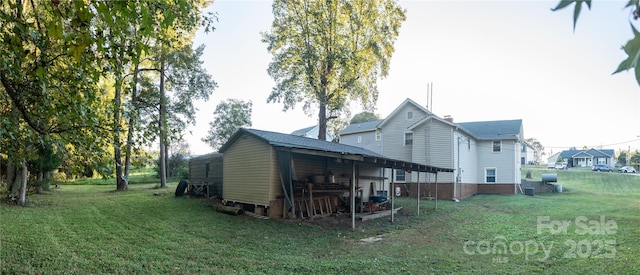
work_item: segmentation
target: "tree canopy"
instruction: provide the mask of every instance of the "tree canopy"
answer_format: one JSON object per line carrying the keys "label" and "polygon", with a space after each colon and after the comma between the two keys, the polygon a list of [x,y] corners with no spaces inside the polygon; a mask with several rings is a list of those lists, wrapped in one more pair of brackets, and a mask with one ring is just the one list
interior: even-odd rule
{"label": "tree canopy", "polygon": [[[8,0],[0,2],[0,103],[0,114],[3,118],[0,130],[0,151],[15,168],[23,167],[23,175],[27,175],[27,164],[49,159],[45,168],[44,163],[29,166],[42,170],[58,163],[58,158],[64,158],[64,166],[72,162],[83,168],[74,170],[87,170],[87,163],[92,163],[88,170],[98,169],[103,176],[112,176],[114,169],[104,160],[115,157],[116,176],[120,184],[123,163],[120,158],[121,140],[128,132],[126,119],[136,116],[134,100],[123,100],[128,95],[134,95],[138,85],[138,66],[147,58],[156,54],[155,47],[160,44],[180,52],[185,52],[190,63],[182,66],[190,69],[172,75],[181,80],[172,82],[177,98],[172,110],[187,121],[191,121],[193,109],[189,103],[190,99],[207,98],[199,91],[216,83],[203,81],[200,64],[192,59],[200,58],[202,50],[180,51],[181,47],[191,47],[194,31],[203,26],[206,32],[211,29],[212,16],[202,14],[208,3],[204,0],[110,1],[78,1]],[[20,179],[24,191],[28,176],[19,177],[12,171],[16,183]],[[128,124],[141,122],[139,120],[129,120]]]}
{"label": "tree canopy", "polygon": [[300,101],[306,114],[311,114],[313,106],[318,106],[319,134],[318,138],[324,140],[326,136],[327,120],[337,117],[353,101],[358,101],[367,109],[373,109],[378,99],[377,82],[379,78],[387,76],[394,47],[401,24],[406,18],[405,12],[395,0],[373,0],[293,1],[275,0],[272,7],[274,18],[270,32],[263,33],[262,39],[273,58],[268,68],[269,75],[275,80],[276,84],[268,98],[268,102],[283,102],[284,111],[295,107]]}
{"label": "tree canopy", "polygon": [[367,111],[356,114],[352,117],[350,121],[350,124],[354,124],[359,123],[376,120],[379,120],[380,118],[379,116],[372,112],[365,112]]}
{"label": "tree canopy", "polygon": [[249,127],[253,124],[251,122],[252,104],[251,100],[247,102],[237,99],[228,99],[218,104],[213,114],[215,116],[214,121],[210,122],[210,128],[206,137],[201,140],[210,145],[213,149],[217,150],[228,141],[228,140],[240,127]]}

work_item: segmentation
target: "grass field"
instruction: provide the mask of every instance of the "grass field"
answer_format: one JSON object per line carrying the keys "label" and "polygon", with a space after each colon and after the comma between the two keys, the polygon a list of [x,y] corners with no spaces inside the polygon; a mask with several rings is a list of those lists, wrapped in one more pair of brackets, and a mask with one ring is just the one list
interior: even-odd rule
{"label": "grass field", "polygon": [[[325,227],[318,222],[261,220],[245,216],[231,216],[214,211],[207,200],[173,196],[175,181],[166,189],[156,189],[157,182],[132,184],[128,192],[114,192],[114,185],[89,185],[67,184],[46,194],[30,196],[30,207],[0,206],[0,271],[4,274],[57,274],[61,273],[94,274],[132,273],[145,274],[167,273],[172,274],[279,274],[283,273],[344,274],[511,273],[640,274],[640,176],[575,170],[557,171],[559,180],[568,192],[530,196],[518,195],[480,195],[458,202],[440,201],[435,211],[433,201],[422,201],[420,216],[416,216],[416,200],[398,199],[396,204],[404,207],[393,225],[385,218],[358,224],[355,232],[348,230],[350,225]],[[549,170],[530,168],[534,179]],[[368,243],[360,240],[379,236],[379,241]],[[558,224],[567,225],[564,231]],[[335,218],[324,219],[335,223]]]}

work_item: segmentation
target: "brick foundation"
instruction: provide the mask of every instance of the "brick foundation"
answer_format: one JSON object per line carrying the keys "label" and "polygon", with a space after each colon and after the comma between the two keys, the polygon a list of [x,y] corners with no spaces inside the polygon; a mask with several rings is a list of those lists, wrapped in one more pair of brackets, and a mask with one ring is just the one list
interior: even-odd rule
{"label": "brick foundation", "polygon": [[[488,184],[482,183],[478,184],[468,183],[456,184],[456,193],[458,194],[457,198],[462,199],[470,197],[477,194],[516,194],[517,187],[516,184],[506,184],[502,183],[494,184]],[[453,199],[453,191],[452,193],[453,183],[438,183],[438,199],[443,200],[449,200]],[[402,196],[416,198],[418,183],[400,183],[395,185],[396,187],[400,187],[402,191]],[[423,198],[435,198],[436,192],[436,183],[420,183],[420,196]]]}

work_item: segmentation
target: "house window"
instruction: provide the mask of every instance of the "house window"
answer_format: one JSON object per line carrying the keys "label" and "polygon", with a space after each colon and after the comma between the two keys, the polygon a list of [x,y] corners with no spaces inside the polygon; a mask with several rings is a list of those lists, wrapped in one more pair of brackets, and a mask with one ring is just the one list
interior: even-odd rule
{"label": "house window", "polygon": [[362,141],[362,136],[358,136],[357,139],[357,143],[361,143]]}
{"label": "house window", "polygon": [[493,152],[501,152],[501,141],[493,141]]}
{"label": "house window", "polygon": [[377,129],[375,133],[375,140],[377,141],[381,140],[381,130]]}
{"label": "house window", "polygon": [[413,141],[413,133],[405,133],[405,145],[412,145]]}
{"label": "house window", "polygon": [[399,182],[403,182],[406,181],[406,172],[403,170],[395,170],[395,181]]}
{"label": "house window", "polygon": [[486,168],[485,171],[485,182],[488,183],[495,183],[497,177],[496,168]]}
{"label": "house window", "polygon": [[467,138],[468,151],[472,150],[471,149],[471,147],[470,138]]}
{"label": "house window", "polygon": [[208,178],[209,177],[210,167],[210,163],[207,162],[205,165],[205,178]]}
{"label": "house window", "polygon": [[407,114],[407,119],[409,120],[413,119],[413,113],[412,111],[408,111]]}

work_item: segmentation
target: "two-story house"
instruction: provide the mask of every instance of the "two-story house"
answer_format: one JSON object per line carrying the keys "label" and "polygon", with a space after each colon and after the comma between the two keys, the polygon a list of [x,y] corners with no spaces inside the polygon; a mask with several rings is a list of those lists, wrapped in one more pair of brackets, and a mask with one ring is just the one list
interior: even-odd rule
{"label": "two-story house", "polygon": [[[440,118],[412,100],[407,99],[383,120],[350,125],[340,133],[341,143],[363,147],[391,158],[442,167],[454,167],[455,173],[442,175],[436,180],[446,183],[438,192],[439,197],[459,199],[480,193],[503,193],[514,194],[518,190],[517,186],[521,180],[521,168],[522,148],[524,144],[522,120],[483,121],[479,122],[454,123],[451,117]],[[388,171],[384,173],[392,182],[410,185],[418,181],[429,183],[435,181],[434,175],[411,173],[396,169],[393,174]],[[426,186],[423,196],[433,196],[435,191]]]}

